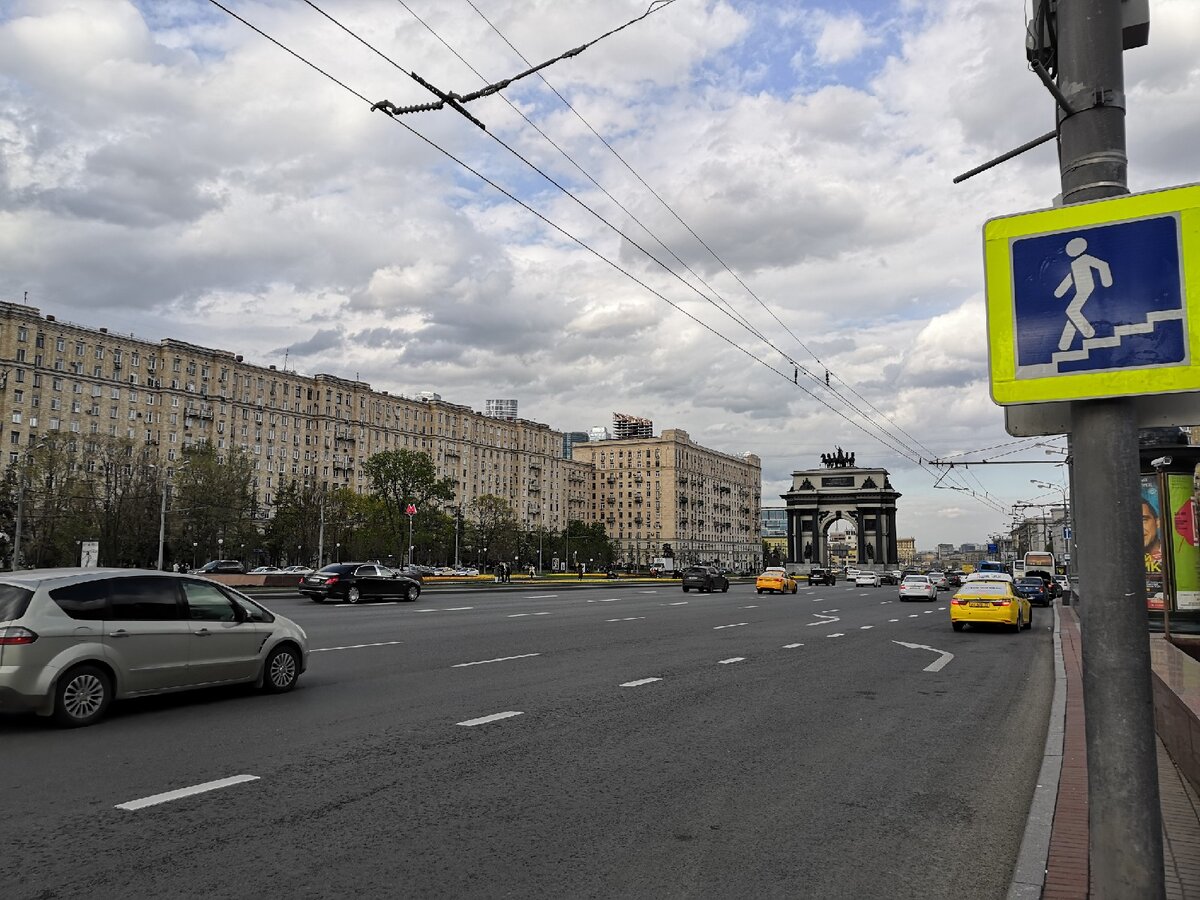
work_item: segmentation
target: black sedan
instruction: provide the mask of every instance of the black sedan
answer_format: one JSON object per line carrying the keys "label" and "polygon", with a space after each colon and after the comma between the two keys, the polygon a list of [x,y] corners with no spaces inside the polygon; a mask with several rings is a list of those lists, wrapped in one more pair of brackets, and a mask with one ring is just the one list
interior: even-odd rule
{"label": "black sedan", "polygon": [[309,597],[315,602],[342,601],[353,604],[363,601],[390,598],[398,598],[408,601],[417,599],[421,592],[421,582],[407,575],[396,572],[389,568],[371,563],[337,563],[326,566],[317,572],[304,576],[299,582],[299,592]]}
{"label": "black sedan", "polygon": [[693,566],[684,570],[682,577],[682,588],[685,593],[694,588],[702,592],[712,592],[719,589],[723,592],[727,592],[729,588],[729,582],[727,576],[716,567],[706,566]]}
{"label": "black sedan", "polygon": [[1039,577],[1024,577],[1017,580],[1014,584],[1015,591],[1021,596],[1026,598],[1033,604],[1049,606],[1051,601],[1051,594],[1045,582]]}

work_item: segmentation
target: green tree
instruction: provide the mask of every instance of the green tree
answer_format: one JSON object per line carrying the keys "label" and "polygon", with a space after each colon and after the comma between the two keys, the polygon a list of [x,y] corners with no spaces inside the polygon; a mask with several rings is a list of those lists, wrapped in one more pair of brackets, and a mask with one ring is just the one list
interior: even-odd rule
{"label": "green tree", "polygon": [[406,511],[410,505],[416,507],[418,515],[434,511],[440,503],[452,501],[455,495],[455,481],[449,478],[438,479],[433,461],[427,453],[401,449],[374,454],[362,465],[370,480],[372,493],[383,505],[385,519],[396,548],[407,547],[410,523]]}
{"label": "green tree", "polygon": [[485,566],[492,561],[511,559],[516,551],[518,523],[511,504],[506,498],[491,494],[480,496],[468,504],[464,514],[470,546],[474,556]]}
{"label": "green tree", "polygon": [[253,465],[247,454],[237,451],[220,455],[211,444],[205,443],[185,450],[174,476],[175,497],[172,507],[175,514],[172,530],[176,558],[191,564],[194,554],[197,564],[221,554],[228,558],[240,556],[244,547],[254,548],[261,538],[256,522],[256,507],[253,486]]}

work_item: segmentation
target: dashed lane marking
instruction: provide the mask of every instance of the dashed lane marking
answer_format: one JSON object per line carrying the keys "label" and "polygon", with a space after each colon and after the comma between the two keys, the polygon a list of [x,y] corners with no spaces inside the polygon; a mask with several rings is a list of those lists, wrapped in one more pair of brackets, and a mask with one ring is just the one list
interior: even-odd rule
{"label": "dashed lane marking", "polygon": [[513,660],[540,656],[538,652],[513,656],[463,663],[451,665],[452,668],[467,667]]}
{"label": "dashed lane marking", "polygon": [[259,780],[259,776],[247,775],[239,775],[158,794],[116,805],[117,809],[132,811],[231,786],[236,784]]}
{"label": "dashed lane marking", "polygon": [[916,614],[911,614],[907,617],[910,618],[916,618],[919,616]]}
{"label": "dashed lane marking", "polygon": [[727,625],[717,626],[714,627],[713,630],[718,630],[736,627],[745,626],[750,623],[741,622],[743,623],[736,623]]}
{"label": "dashed lane marking", "polygon": [[475,607],[457,607],[453,608],[444,608],[440,611],[460,611],[473,610]]}
{"label": "dashed lane marking", "polygon": [[940,611],[944,611],[948,608],[946,607],[938,607],[940,608],[936,608]]}
{"label": "dashed lane marking", "polygon": [[746,609],[754,609],[759,607],[756,605],[749,605],[741,608]]}
{"label": "dashed lane marking", "polygon": [[650,677],[621,684],[620,687],[627,688],[637,687],[663,680],[659,677]]}
{"label": "dashed lane marking", "polygon": [[783,645],[783,649],[792,649],[799,648],[805,645],[802,643],[791,643],[793,644]]}
{"label": "dashed lane marking", "polygon": [[526,599],[551,599],[556,598],[560,595],[554,594],[547,595],[533,595],[523,598]]}
{"label": "dashed lane marking", "polygon": [[311,650],[312,653],[321,652],[326,652],[353,649],[358,649],[374,647],[398,645],[405,642],[400,641],[389,641],[385,642],[380,642],[322,648],[316,648]]}
{"label": "dashed lane marking", "polygon": [[624,618],[617,618],[606,620],[606,622],[619,622],[628,621],[643,620],[647,617],[628,617]]}
{"label": "dashed lane marking", "polygon": [[455,723],[460,726],[471,727],[518,716],[525,714],[519,711],[507,711],[465,721]]}
{"label": "dashed lane marking", "polygon": [[839,638],[846,635],[842,633],[832,633],[825,636],[828,638]]}
{"label": "dashed lane marking", "polygon": [[871,625],[863,625],[865,626],[860,626],[860,630],[869,630],[873,628],[875,626]]}
{"label": "dashed lane marking", "polygon": [[506,617],[510,618],[532,616],[539,616],[550,615],[550,612],[536,612],[534,613],[527,613],[511,614]]}
{"label": "dashed lane marking", "polygon": [[727,659],[718,661],[718,664],[726,665],[743,661],[746,659],[743,657],[734,657]]}
{"label": "dashed lane marking", "polygon": [[895,623],[899,621],[899,619],[892,618],[894,619],[892,619],[887,620],[891,623]]}
{"label": "dashed lane marking", "polygon": [[679,601],[675,602],[667,604],[671,606],[687,605],[689,601]]}

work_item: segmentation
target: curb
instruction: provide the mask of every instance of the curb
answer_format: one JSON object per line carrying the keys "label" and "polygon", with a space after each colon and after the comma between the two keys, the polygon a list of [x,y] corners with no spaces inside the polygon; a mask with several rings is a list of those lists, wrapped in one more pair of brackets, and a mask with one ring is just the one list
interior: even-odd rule
{"label": "curb", "polygon": [[1066,678],[1062,647],[1059,607],[1055,602],[1053,636],[1055,685],[1043,758],[1031,804],[1008,895],[1008,900],[1038,900],[1041,896],[1045,881],[1051,834],[1062,766],[1066,709]]}

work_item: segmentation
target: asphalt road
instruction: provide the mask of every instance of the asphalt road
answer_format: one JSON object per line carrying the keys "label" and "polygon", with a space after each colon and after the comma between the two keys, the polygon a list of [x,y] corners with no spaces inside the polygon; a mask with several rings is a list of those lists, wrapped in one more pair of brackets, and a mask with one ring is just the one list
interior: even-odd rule
{"label": "asphalt road", "polygon": [[[417,603],[321,607],[295,595],[266,602],[305,626],[315,652],[296,692],[279,697],[236,688],[118,703],[107,721],[86,730],[58,731],[33,718],[0,718],[0,867],[4,898],[319,897],[707,897],[984,898],[1005,896],[1041,759],[1052,689],[1051,612],[1036,608],[1033,632],[951,632],[946,593],[935,603],[900,603],[895,588],[814,587],[789,596],[758,595],[746,584],[718,594],[682,593],[677,583],[522,589],[427,590]],[[136,809],[116,808],[153,795],[237,776],[247,778],[222,788]]]}

